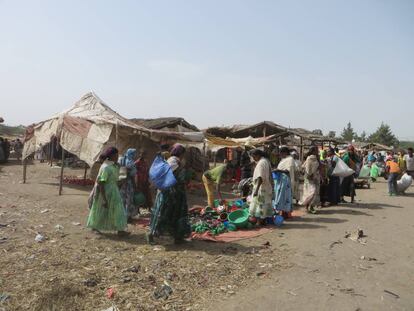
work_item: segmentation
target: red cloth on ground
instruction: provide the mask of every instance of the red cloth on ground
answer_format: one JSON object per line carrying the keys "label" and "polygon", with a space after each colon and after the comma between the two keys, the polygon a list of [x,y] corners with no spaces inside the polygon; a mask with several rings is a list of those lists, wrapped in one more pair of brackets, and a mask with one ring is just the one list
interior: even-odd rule
{"label": "red cloth on ground", "polygon": [[268,227],[259,228],[248,230],[241,230],[223,233],[219,235],[214,236],[209,232],[201,233],[203,234],[193,232],[191,236],[192,240],[199,240],[217,242],[223,242],[225,243],[238,241],[240,240],[254,238],[270,232],[276,228]]}

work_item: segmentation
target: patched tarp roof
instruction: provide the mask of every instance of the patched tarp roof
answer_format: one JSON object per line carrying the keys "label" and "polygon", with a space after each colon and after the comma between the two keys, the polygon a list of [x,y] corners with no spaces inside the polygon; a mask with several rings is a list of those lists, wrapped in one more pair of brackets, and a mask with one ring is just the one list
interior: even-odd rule
{"label": "patched tarp roof", "polygon": [[162,117],[164,118],[146,119],[142,119],[136,118],[130,120],[139,125],[145,127],[145,128],[158,130],[167,129],[167,128],[171,129],[178,128],[183,130],[181,131],[192,131],[199,132],[200,130],[194,125],[187,122],[184,118],[178,117]]}

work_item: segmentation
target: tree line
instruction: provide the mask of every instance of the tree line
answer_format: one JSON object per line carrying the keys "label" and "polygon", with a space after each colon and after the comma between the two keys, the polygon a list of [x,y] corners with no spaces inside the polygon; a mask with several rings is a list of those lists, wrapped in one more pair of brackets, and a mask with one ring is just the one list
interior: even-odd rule
{"label": "tree line", "polygon": [[[359,134],[353,129],[351,122],[348,122],[347,126],[343,129],[341,133],[338,137],[335,131],[329,131],[327,135],[328,137],[333,138],[339,138],[347,142],[354,142],[352,141],[360,142],[364,142],[377,143],[389,146],[406,148],[406,146],[410,146],[414,144],[413,142],[400,142],[397,138],[393,133],[389,125],[383,122],[381,124],[376,130],[376,131],[370,134],[364,131]],[[314,130],[313,132],[317,134],[322,134],[322,130]]]}

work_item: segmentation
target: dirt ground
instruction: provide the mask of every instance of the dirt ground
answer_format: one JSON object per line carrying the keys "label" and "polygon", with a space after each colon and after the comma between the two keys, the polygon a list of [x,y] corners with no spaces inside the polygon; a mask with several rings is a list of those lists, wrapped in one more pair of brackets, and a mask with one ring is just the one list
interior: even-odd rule
{"label": "dirt ground", "polygon": [[[98,236],[85,228],[88,211],[86,205],[89,190],[79,186],[64,187],[64,196],[57,196],[57,181],[58,169],[40,163],[28,167],[28,184],[21,184],[21,165],[10,164],[0,168],[0,310],[104,310],[114,306],[123,310],[260,310],[414,310],[414,225],[413,188],[403,197],[386,197],[386,184],[382,182],[374,184],[371,190],[359,190],[357,206],[346,205],[322,209],[318,215],[307,215],[285,223],[283,227],[255,239],[226,244],[196,241],[184,246],[174,246],[169,238],[163,238],[158,246],[146,246],[144,239],[144,229],[130,225],[131,237],[119,238],[113,235]],[[361,227],[366,235],[358,242],[345,237],[346,232],[352,232]],[[189,194],[190,204],[204,204],[204,196],[200,191]],[[67,170],[65,174],[83,176],[82,170]],[[47,238],[43,243],[34,242],[38,232]],[[113,297],[108,299],[108,289],[114,289]]]}

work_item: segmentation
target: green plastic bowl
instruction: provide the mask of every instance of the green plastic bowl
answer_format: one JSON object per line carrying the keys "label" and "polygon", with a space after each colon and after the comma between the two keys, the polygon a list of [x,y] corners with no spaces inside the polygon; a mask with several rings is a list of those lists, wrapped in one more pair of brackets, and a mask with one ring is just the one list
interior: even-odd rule
{"label": "green plastic bowl", "polygon": [[228,215],[228,219],[230,223],[234,224],[237,228],[244,228],[247,226],[249,217],[249,211],[244,209],[240,209],[242,210],[237,210],[232,212]]}

